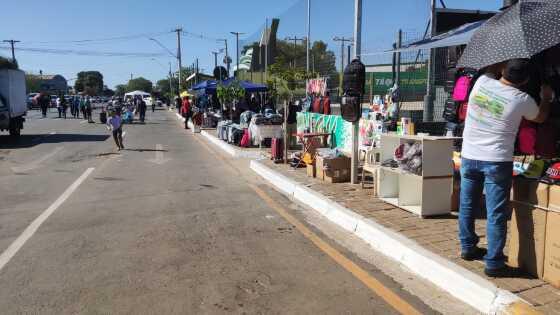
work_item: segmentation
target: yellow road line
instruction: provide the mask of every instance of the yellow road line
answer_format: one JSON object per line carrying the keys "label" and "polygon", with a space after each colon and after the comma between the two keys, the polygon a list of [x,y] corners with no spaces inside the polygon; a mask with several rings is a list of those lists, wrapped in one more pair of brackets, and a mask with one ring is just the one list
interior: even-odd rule
{"label": "yellow road line", "polygon": [[[423,314],[411,305],[400,297],[363,269],[327,243],[314,233],[296,218],[290,214],[279,204],[261,189],[249,183],[248,186],[252,189],[273,209],[287,221],[294,226],[301,233],[321,250],[347,271],[349,272],[393,308],[402,314]],[[206,143],[196,137],[194,137],[203,147],[216,156],[226,164],[230,166],[230,170],[242,176],[240,171],[219,153],[210,148]]]}
{"label": "yellow road line", "polygon": [[312,242],[320,249],[346,270],[359,280],[392,307],[402,314],[422,314],[420,312],[376,279],[363,269],[320,238],[297,219],[286,211],[286,210],[259,188],[251,184],[248,185],[271,207],[286,220],[295,227],[307,238]]}

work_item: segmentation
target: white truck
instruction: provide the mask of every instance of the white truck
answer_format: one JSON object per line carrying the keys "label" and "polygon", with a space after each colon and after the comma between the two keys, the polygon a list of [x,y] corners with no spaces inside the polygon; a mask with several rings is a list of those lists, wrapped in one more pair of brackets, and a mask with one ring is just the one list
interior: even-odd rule
{"label": "white truck", "polygon": [[24,123],[27,110],[25,76],[24,72],[20,70],[0,69],[0,131],[4,131],[7,130],[11,136],[19,136]]}

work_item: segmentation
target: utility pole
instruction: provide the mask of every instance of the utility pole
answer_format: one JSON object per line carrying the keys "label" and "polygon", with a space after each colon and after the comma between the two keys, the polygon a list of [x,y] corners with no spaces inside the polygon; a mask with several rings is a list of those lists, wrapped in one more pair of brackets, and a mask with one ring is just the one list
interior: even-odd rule
{"label": "utility pole", "polygon": [[344,50],[346,42],[351,42],[354,40],[351,38],[339,37],[337,36],[332,39],[336,42],[341,42],[341,58],[340,56],[341,64],[339,88],[339,96],[342,96],[343,93],[342,88],[342,84],[344,68]]}
{"label": "utility pole", "polygon": [[198,84],[198,80],[199,68],[199,62],[197,57],[196,59],[195,75],[195,84]]}
{"label": "utility pole", "polygon": [[130,80],[133,80],[133,73],[131,73],[130,78]]}
{"label": "utility pole", "polygon": [[178,86],[179,84],[178,94],[178,96],[181,92],[182,74],[181,76],[182,68],[182,62],[181,43],[181,32],[184,30],[180,27],[179,27],[173,31],[177,32],[177,55],[179,71],[178,72]]}
{"label": "utility pole", "polygon": [[293,41],[294,43],[294,51],[293,66],[294,70],[296,68],[297,52],[297,43],[298,41],[302,41],[302,43],[305,39],[304,37],[300,38],[299,38],[296,36],[292,37],[286,37],[285,40],[288,41]]}
{"label": "utility pole", "polygon": [[236,71],[239,72],[239,35],[243,35],[245,33],[235,32],[229,32],[232,34],[236,36]]}
{"label": "utility pole", "polygon": [[12,60],[15,64],[16,63],[15,52],[15,44],[20,42],[19,40],[15,40],[11,39],[12,40],[3,40],[3,42],[8,43],[10,43],[11,46]]}
{"label": "utility pole", "polygon": [[[434,102],[433,91],[433,81],[435,66],[434,68],[435,54],[435,49],[430,49],[430,58],[428,59],[427,76],[427,84],[426,95],[424,99],[424,108],[423,121],[428,122],[433,121]],[[430,26],[431,30],[430,33],[430,37],[434,36],[436,32],[436,0],[431,0],[431,5]]]}
{"label": "utility pole", "polygon": [[349,65],[351,60],[351,46],[353,45],[349,44],[347,47],[347,65]]}
{"label": "utility pole", "polygon": [[[358,149],[359,143],[358,139],[359,137],[359,122],[352,122],[352,145],[351,168],[351,184],[357,184],[358,182],[359,153]],[[354,32],[354,58],[360,58],[361,52],[361,39],[362,17],[362,0],[355,0],[355,9]],[[361,112],[362,96],[361,94],[358,101],[360,105],[360,114]]]}
{"label": "utility pole", "polygon": [[311,0],[307,0],[307,31],[306,50],[306,72],[308,73],[310,69],[310,39],[311,41],[310,32],[310,24],[311,16],[310,12],[311,8]]}

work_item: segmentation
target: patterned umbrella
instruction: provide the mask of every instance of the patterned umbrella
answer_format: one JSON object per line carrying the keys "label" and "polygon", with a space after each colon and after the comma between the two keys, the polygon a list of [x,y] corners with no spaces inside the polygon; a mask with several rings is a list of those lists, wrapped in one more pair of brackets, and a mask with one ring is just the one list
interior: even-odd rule
{"label": "patterned umbrella", "polygon": [[518,58],[528,58],[560,43],[560,0],[521,0],[520,2],[504,11],[499,13],[487,21],[483,26],[478,29],[471,39],[459,62],[460,67],[479,69],[508,60]]}

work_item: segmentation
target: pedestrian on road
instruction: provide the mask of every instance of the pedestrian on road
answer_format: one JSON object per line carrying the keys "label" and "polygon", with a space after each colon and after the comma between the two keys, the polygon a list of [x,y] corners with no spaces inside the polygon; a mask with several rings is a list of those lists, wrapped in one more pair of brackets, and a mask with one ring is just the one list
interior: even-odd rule
{"label": "pedestrian on road", "polygon": [[67,118],[66,115],[68,107],[68,102],[64,96],[63,94],[61,97],[61,99],[62,115],[65,120]]}
{"label": "pedestrian on road", "polygon": [[181,114],[182,102],[180,98],[179,97],[175,97],[175,106],[177,110],[177,113],[180,114]]}
{"label": "pedestrian on road", "polygon": [[147,107],[147,106],[146,102],[141,98],[139,98],[138,104],[139,118],[142,124],[143,122],[144,124]]}
{"label": "pedestrian on road", "polygon": [[187,95],[183,99],[181,109],[180,109],[182,117],[185,118],[185,129],[189,129],[188,126],[188,122],[192,115],[190,102]]}
{"label": "pedestrian on road", "polygon": [[56,100],[56,105],[58,113],[58,118],[62,118],[62,99],[60,95],[59,95]]}
{"label": "pedestrian on road", "polygon": [[73,116],[77,119],[79,119],[79,115],[80,111],[79,106],[80,108],[80,99],[78,96],[74,96],[72,101],[73,111]]}
{"label": "pedestrian on road", "polygon": [[92,118],[92,105],[90,97],[87,97],[85,103],[85,112],[86,118],[89,124],[90,123],[94,123],[93,119]]}
{"label": "pedestrian on road", "polygon": [[156,105],[156,101],[157,102],[155,97],[152,97],[152,102],[151,109],[152,107],[152,112],[155,112]]}
{"label": "pedestrian on road", "polygon": [[110,117],[107,122],[107,127],[112,133],[115,142],[119,151],[123,149],[124,149],[122,133],[123,133],[122,128],[122,120],[120,110],[117,109],[110,112]]}
{"label": "pedestrian on road", "polygon": [[42,117],[45,118],[47,117],[47,111],[50,104],[50,97],[43,92],[41,92],[39,96],[38,103],[42,113]]}
{"label": "pedestrian on road", "polygon": [[[513,59],[500,66],[494,74],[488,72],[478,79],[471,92],[463,136],[462,155],[459,224],[459,238],[461,242],[461,257],[465,260],[474,260],[484,258],[486,266],[484,273],[490,277],[508,277],[514,275],[514,271],[506,266],[503,252],[507,234],[507,222],[511,215],[509,204],[512,180],[514,144],[522,118],[538,123],[544,122],[548,116],[553,93],[550,87],[546,85],[541,86],[542,99],[539,107],[532,97],[519,89],[529,82],[530,71],[528,59]],[[477,246],[479,238],[475,231],[475,218],[481,211],[480,201],[484,189],[486,193],[487,227],[486,235],[488,246],[487,252]]]}

